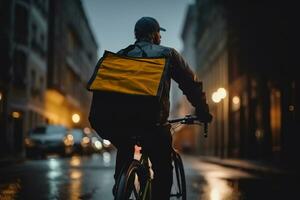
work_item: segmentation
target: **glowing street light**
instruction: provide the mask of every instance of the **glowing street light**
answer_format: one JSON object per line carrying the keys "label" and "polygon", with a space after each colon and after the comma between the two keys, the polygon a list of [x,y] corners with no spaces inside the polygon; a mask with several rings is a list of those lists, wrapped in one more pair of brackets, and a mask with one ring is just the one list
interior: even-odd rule
{"label": "glowing street light", "polygon": [[76,113],[72,115],[72,121],[75,123],[79,123],[80,119],[80,115]]}
{"label": "glowing street light", "polygon": [[233,104],[238,105],[240,102],[240,98],[238,96],[234,96],[232,100]]}
{"label": "glowing street light", "polygon": [[91,129],[87,127],[86,126],[83,130],[86,135],[87,133],[87,135],[91,133]]}
{"label": "glowing street light", "polygon": [[21,113],[16,111],[12,112],[12,117],[16,119],[20,118],[21,117]]}
{"label": "glowing street light", "polygon": [[235,111],[239,110],[240,106],[240,97],[238,96],[234,96],[232,99],[232,107],[233,111]]}
{"label": "glowing street light", "polygon": [[212,98],[213,102],[218,103],[221,101],[221,98],[218,92],[214,92],[212,95]]}
{"label": "glowing street light", "polygon": [[226,89],[222,88],[220,88],[212,94],[212,100],[214,103],[218,103],[227,96],[227,92]]}
{"label": "glowing street light", "polygon": [[224,88],[220,88],[216,91],[218,92],[221,99],[224,99],[226,97],[227,93],[225,89]]}

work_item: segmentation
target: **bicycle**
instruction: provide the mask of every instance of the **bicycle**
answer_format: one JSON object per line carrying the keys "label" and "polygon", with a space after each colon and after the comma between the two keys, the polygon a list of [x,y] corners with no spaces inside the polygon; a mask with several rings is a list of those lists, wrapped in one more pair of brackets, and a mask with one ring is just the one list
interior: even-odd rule
{"label": "bicycle", "polygon": [[[143,200],[151,200],[151,182],[153,178],[150,165],[149,157],[146,152],[142,152],[140,159],[134,159],[128,167],[124,166],[117,180],[116,189],[115,200],[126,200],[130,199]],[[178,199],[186,200],[186,182],[184,169],[182,160],[178,152],[172,147],[172,154],[173,176],[173,182],[170,197],[174,197]],[[199,122],[196,116],[186,115],[185,117],[171,120],[168,120],[167,124],[173,124],[177,123],[182,124],[204,124],[204,136],[207,137],[207,123],[203,123]],[[133,138],[135,144],[140,145],[138,136]]]}

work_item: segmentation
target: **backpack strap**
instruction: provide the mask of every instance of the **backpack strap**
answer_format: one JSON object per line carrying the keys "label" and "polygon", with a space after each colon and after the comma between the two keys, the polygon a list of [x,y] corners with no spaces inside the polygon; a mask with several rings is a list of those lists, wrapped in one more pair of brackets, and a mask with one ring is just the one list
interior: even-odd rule
{"label": "backpack strap", "polygon": [[142,51],[142,55],[143,57],[147,57],[147,53],[142,49],[140,45],[134,44],[130,45],[126,48],[124,49],[123,50],[122,55],[123,55],[127,56],[129,52],[135,48],[136,47],[137,47]]}

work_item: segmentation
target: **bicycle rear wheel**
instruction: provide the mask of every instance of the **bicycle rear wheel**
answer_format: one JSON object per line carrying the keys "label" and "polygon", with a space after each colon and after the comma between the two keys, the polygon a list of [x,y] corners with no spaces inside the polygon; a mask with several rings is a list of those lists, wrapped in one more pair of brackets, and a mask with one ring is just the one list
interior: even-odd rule
{"label": "bicycle rear wheel", "polygon": [[151,184],[148,178],[148,174],[146,169],[145,168],[139,161],[135,160],[133,160],[129,167],[123,171],[118,179],[118,181],[116,187],[116,191],[115,200],[127,200],[131,199],[135,200],[150,199],[151,191]]}
{"label": "bicycle rear wheel", "polygon": [[173,182],[170,196],[173,200],[174,199],[186,200],[186,182],[183,164],[182,160],[179,154],[174,150],[172,157],[173,161]]}

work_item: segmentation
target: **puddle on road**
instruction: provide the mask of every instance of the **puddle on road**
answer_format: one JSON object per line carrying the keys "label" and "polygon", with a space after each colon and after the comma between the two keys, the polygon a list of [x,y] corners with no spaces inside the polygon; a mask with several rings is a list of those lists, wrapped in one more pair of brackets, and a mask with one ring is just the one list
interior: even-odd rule
{"label": "puddle on road", "polygon": [[261,200],[270,199],[274,200],[291,199],[298,199],[292,197],[297,195],[296,183],[287,179],[282,179],[273,177],[271,178],[251,178],[231,179],[216,177],[205,177],[204,179],[198,180],[194,179],[192,183],[193,190],[197,191],[199,195],[196,199],[207,200],[239,200],[250,199]]}

